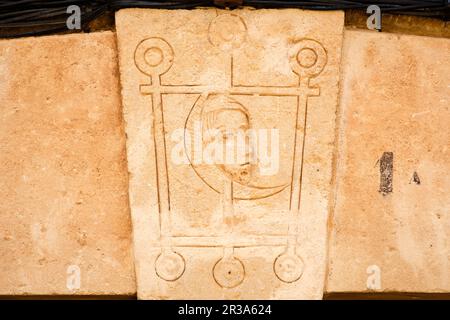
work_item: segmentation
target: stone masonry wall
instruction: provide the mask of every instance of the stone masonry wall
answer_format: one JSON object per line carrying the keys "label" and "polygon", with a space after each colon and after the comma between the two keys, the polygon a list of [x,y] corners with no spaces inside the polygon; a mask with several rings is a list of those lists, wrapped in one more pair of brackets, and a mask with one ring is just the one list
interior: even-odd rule
{"label": "stone masonry wall", "polygon": [[[402,24],[398,29],[390,20],[387,34],[354,28],[361,20],[355,15],[346,18],[347,27],[338,30],[337,25],[344,26],[344,15],[296,10],[285,11],[284,25],[264,37],[257,34],[277,15],[275,10],[258,16],[258,11],[234,10],[238,18],[223,25],[239,32],[239,18],[247,33],[248,48],[240,49],[219,44],[220,50],[238,53],[231,64],[245,71],[232,73],[235,80],[275,90],[277,96],[290,89],[272,89],[279,85],[288,86],[296,81],[283,50],[302,37],[318,39],[328,59],[323,74],[312,76],[307,88],[321,87],[319,98],[308,98],[310,121],[300,128],[314,140],[306,140],[304,194],[299,226],[289,224],[291,210],[276,216],[268,209],[284,211],[278,204],[285,200],[282,188],[273,202],[262,197],[253,206],[233,197],[233,192],[241,192],[239,196],[253,198],[258,191],[247,189],[238,190],[225,182],[223,196],[211,195],[221,205],[213,210],[256,213],[259,220],[247,220],[247,216],[230,216],[226,223],[233,226],[235,234],[224,247],[224,269],[234,273],[222,279],[216,269],[210,273],[209,266],[222,255],[222,249],[211,249],[205,259],[194,262],[194,268],[204,269],[210,278],[204,278],[198,297],[242,298],[238,287],[243,283],[247,291],[257,288],[251,298],[321,298],[323,294],[361,293],[403,293],[450,294],[450,109],[450,72],[448,26],[428,20],[429,37]],[[182,34],[171,29],[164,35],[164,14],[157,10],[122,11],[118,13],[118,30],[76,34],[68,34],[0,41],[0,296],[107,296],[153,298],[183,297],[185,287],[199,276],[189,270],[172,279],[173,270],[153,268],[161,247],[168,248],[168,259],[177,274],[179,259],[171,250],[173,244],[153,235],[160,228],[156,222],[157,202],[164,194],[155,174],[152,136],[159,139],[149,108],[148,115],[139,112],[159,102],[140,95],[140,84],[155,85],[134,61],[139,41],[159,32],[172,42],[172,49],[185,51],[184,62],[159,79],[164,86],[171,81],[175,87],[186,82],[189,97],[163,97],[160,103],[180,108],[165,119],[171,125],[182,121],[184,103],[193,97],[198,82],[207,81],[216,90],[223,74],[212,69],[219,66],[229,67],[225,56],[215,61],[217,38],[211,38],[211,19],[224,13],[209,8],[207,15],[196,9],[189,17],[180,11],[180,21],[186,21]],[[192,181],[185,187],[177,186],[181,201],[174,197],[172,208],[178,208],[172,222],[174,235],[192,235],[200,229],[203,237],[218,222],[206,215],[212,201],[192,201],[191,194],[207,193],[193,174],[184,171],[169,179]],[[297,253],[287,248],[290,260],[283,265],[265,263],[284,252],[275,236],[266,251],[234,249],[233,237],[243,243],[260,240],[247,236],[246,232],[277,235],[286,228],[290,230],[287,239],[296,236],[302,239]],[[268,104],[259,96],[261,108],[283,108],[293,101],[273,97]],[[288,112],[284,121],[274,119],[282,113],[268,112],[264,116],[286,130],[290,128]],[[298,255],[305,264],[298,278],[284,269],[298,262]],[[199,249],[176,249],[193,260],[204,253]],[[325,29],[333,27],[325,22],[333,19],[334,36],[320,29],[321,18]],[[205,38],[194,48],[186,39],[200,36]],[[251,276],[252,272],[262,272],[264,284]],[[261,64],[267,49],[273,57]],[[241,98],[238,104],[251,104],[251,98]],[[250,114],[250,120],[265,118],[261,111],[261,115]],[[241,278],[241,259],[245,268],[245,279]],[[151,17],[154,27],[144,28]],[[275,71],[274,79],[266,77]]]}

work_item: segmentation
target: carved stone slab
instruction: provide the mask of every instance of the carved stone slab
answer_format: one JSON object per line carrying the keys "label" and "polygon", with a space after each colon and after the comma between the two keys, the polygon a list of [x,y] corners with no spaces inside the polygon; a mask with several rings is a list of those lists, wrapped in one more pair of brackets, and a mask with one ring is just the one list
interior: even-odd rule
{"label": "carved stone slab", "polygon": [[[130,9],[117,12],[116,16],[130,181],[130,197],[139,298],[166,299],[201,298],[250,299],[281,299],[322,298],[326,265],[327,223],[339,73],[340,52],[343,29],[343,14],[339,12],[320,13],[297,10],[241,10],[227,11],[208,9],[167,11],[161,10]],[[245,151],[242,159],[230,162],[211,161],[205,154],[220,140],[226,147],[230,141],[237,141],[241,131],[254,133],[244,136]]]}
{"label": "carved stone slab", "polygon": [[450,39],[359,31],[346,31],[343,52],[339,155],[337,163],[337,200],[333,223],[333,232],[330,243],[330,269],[327,292],[356,292],[377,291],[400,292],[450,292],[450,160],[450,55]]}

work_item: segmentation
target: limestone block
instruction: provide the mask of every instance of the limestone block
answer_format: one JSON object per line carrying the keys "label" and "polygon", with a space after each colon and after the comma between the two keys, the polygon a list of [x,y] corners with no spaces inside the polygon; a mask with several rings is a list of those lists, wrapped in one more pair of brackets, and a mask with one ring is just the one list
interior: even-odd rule
{"label": "limestone block", "polygon": [[0,41],[0,98],[1,104],[0,127],[0,295],[69,295],[76,294],[129,295],[135,293],[133,258],[131,250],[131,225],[129,216],[125,140],[122,121],[115,38],[112,32],[56,36]]}
{"label": "limestone block", "polygon": [[388,34],[365,31],[346,31],[343,53],[338,153],[336,177],[337,189],[330,247],[330,262],[327,292],[366,292],[373,291],[388,292],[450,292],[450,126],[450,39]]}
{"label": "limestone block", "polygon": [[340,60],[343,31],[343,12],[312,12],[297,10],[255,10],[245,9],[229,11],[212,9],[176,10],[127,9],[116,12],[116,20],[130,179],[130,195],[137,279],[138,297],[144,299],[209,299],[285,299],[322,298],[326,265],[327,225]]}

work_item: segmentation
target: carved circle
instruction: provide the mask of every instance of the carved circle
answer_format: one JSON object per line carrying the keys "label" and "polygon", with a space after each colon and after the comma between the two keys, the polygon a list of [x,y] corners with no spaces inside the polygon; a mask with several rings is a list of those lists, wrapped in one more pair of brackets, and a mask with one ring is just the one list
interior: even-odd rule
{"label": "carved circle", "polygon": [[237,15],[233,14],[221,14],[213,19],[209,26],[208,33],[208,38],[211,44],[224,50],[230,50],[238,47],[245,41],[247,33],[247,27],[243,19]]}
{"label": "carved circle", "polygon": [[164,252],[159,255],[156,260],[155,267],[156,272],[158,276],[164,280],[169,281],[175,281],[181,277],[185,270],[185,262],[183,257],[179,254],[170,250],[169,252]]}
{"label": "carved circle", "polygon": [[146,63],[152,67],[155,67],[162,63],[164,57],[163,53],[161,49],[156,47],[152,47],[148,49],[147,49],[145,53],[145,59]]}
{"label": "carved circle", "polygon": [[294,72],[300,76],[314,77],[321,73],[325,66],[327,62],[327,53],[324,47],[318,42],[314,40],[310,39],[303,39],[296,43],[289,51],[289,59],[291,67]]}
{"label": "carved circle", "polygon": [[136,67],[142,72],[147,75],[151,76],[155,76],[163,74],[169,70],[173,63],[174,58],[174,54],[173,50],[169,44],[164,40],[160,38],[149,38],[140,42],[136,48],[134,56]]}
{"label": "carved circle", "polygon": [[317,61],[318,57],[316,52],[313,50],[309,48],[303,48],[298,52],[297,56],[297,60],[300,66],[304,68],[309,68],[313,66]]}
{"label": "carved circle", "polygon": [[238,259],[234,257],[229,258],[223,258],[217,261],[213,268],[213,276],[218,285],[225,288],[233,288],[239,285],[243,282],[245,275],[245,271],[243,263]]}
{"label": "carved circle", "polygon": [[287,283],[291,283],[296,281],[300,279],[303,273],[304,265],[303,260],[297,255],[290,253],[283,253],[276,258],[274,262],[274,271],[276,276],[282,281]]}

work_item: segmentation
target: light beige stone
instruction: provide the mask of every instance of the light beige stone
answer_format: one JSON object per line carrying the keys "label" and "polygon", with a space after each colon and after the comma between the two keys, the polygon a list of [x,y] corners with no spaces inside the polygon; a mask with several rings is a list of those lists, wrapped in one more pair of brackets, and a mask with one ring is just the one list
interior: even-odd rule
{"label": "light beige stone", "polygon": [[[116,13],[117,30],[130,178],[130,193],[138,294],[138,298],[245,299],[282,299],[321,298],[325,279],[328,205],[330,186],[343,24],[343,12],[312,12],[297,10],[241,10],[227,11],[208,9],[167,11],[163,10],[127,9]],[[260,162],[247,164],[243,159],[232,164],[206,164],[196,157],[195,148],[211,146],[206,129],[218,129],[218,140],[234,141],[240,129],[272,129],[279,134],[279,149],[270,146],[269,152],[278,150],[278,169],[269,173],[263,170],[262,154],[251,149],[244,159],[256,154]],[[176,156],[186,151],[187,145],[189,161],[179,163]],[[206,133],[198,143],[194,142],[196,132]]]}
{"label": "light beige stone", "polygon": [[[365,31],[345,31],[343,54],[341,92],[341,115],[336,177],[337,185],[336,201],[330,246],[330,262],[327,292],[450,292],[450,161],[450,102],[450,40],[446,39],[388,34]],[[380,162],[384,152],[393,152],[392,192],[380,193]]]}
{"label": "light beige stone", "polygon": [[[124,132],[122,122],[115,36],[110,32],[56,36],[0,41],[0,98],[1,104],[0,127],[0,295],[130,295],[135,294],[133,258],[131,250],[131,225],[129,216]],[[79,289],[76,276],[80,275]]]}

